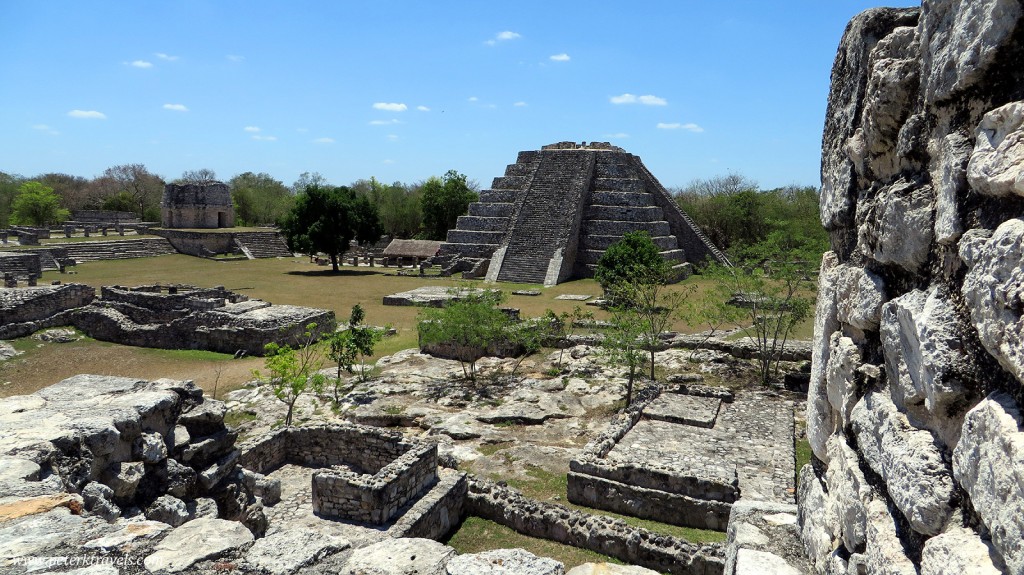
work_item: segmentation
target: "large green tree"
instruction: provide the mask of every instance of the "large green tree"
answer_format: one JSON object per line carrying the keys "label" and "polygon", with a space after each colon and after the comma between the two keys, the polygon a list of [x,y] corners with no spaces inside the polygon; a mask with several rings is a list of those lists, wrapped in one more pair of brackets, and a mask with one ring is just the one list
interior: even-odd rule
{"label": "large green tree", "polygon": [[0,228],[4,228],[8,227],[13,203],[19,188],[25,180],[19,175],[0,172]]}
{"label": "large green tree", "polygon": [[331,258],[333,270],[338,271],[338,259],[348,248],[354,238],[362,244],[376,241],[383,232],[376,209],[365,197],[359,196],[348,187],[322,187],[318,185],[309,185],[296,199],[291,209],[281,221],[281,230],[287,241],[290,250],[306,253],[322,252]]}
{"label": "large green tree", "polygon": [[442,178],[432,177],[421,186],[420,193],[424,231],[425,238],[436,240],[445,240],[448,230],[455,227],[458,216],[466,214],[470,203],[478,200],[479,196],[471,187],[465,175],[450,169]]}
{"label": "large green tree", "polygon": [[265,173],[245,172],[234,177],[228,182],[231,192],[236,211],[236,217],[242,223],[248,225],[273,224],[279,221],[288,211],[294,199],[289,189],[280,181]]}
{"label": "large green tree", "polygon": [[396,182],[389,185],[384,184],[371,177],[371,180],[358,180],[350,186],[359,193],[366,196],[378,208],[381,221],[385,233],[394,238],[408,239],[414,237],[419,233],[422,223],[422,215],[420,195],[420,188]]}
{"label": "large green tree", "polygon": [[110,197],[120,194],[124,194],[131,199],[132,209],[142,219],[148,221],[161,221],[160,204],[164,189],[164,180],[159,176],[152,173],[142,164],[124,164],[110,167],[90,184],[91,194],[98,208]]}
{"label": "large green tree", "polygon": [[38,182],[30,181],[21,185],[13,201],[10,222],[17,225],[44,226],[65,221],[69,216],[69,211],[60,205],[60,198],[52,189]]}
{"label": "large green tree", "polygon": [[607,248],[598,261],[594,277],[603,288],[606,298],[615,302],[620,298],[629,296],[629,292],[624,292],[621,288],[629,284],[666,284],[671,278],[671,266],[661,255],[659,250],[648,233],[642,230],[627,233],[618,241]]}

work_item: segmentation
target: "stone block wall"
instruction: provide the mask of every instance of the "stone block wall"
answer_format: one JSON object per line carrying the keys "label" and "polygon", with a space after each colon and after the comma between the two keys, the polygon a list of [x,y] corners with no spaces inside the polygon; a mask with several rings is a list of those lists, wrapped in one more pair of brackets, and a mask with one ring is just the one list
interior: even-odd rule
{"label": "stone block wall", "polygon": [[9,252],[0,252],[0,275],[7,273],[13,274],[17,277],[33,278],[37,278],[41,277],[41,263],[39,254],[35,253]]}
{"label": "stone block wall", "polygon": [[848,26],[835,61],[823,142],[821,216],[833,244],[821,265],[806,430],[816,461],[799,472],[798,491],[801,538],[817,573],[1024,573],[1024,458],[1020,408],[1024,387],[1024,94],[1024,6],[1017,0],[925,0],[919,9],[873,9],[855,17]]}
{"label": "stone block wall", "polygon": [[383,429],[352,424],[314,425],[281,429],[247,442],[242,448],[240,463],[244,468],[260,473],[267,473],[285,463],[324,468],[314,473],[312,481],[314,511],[323,515],[376,524],[385,523],[393,519],[403,507],[421,495],[437,482],[437,444],[407,439],[400,433]]}
{"label": "stone block wall", "polygon": [[82,284],[65,284],[65,285],[16,288],[0,288],[0,339],[22,337],[44,328],[68,324],[68,312],[89,304],[95,299],[95,288]]}

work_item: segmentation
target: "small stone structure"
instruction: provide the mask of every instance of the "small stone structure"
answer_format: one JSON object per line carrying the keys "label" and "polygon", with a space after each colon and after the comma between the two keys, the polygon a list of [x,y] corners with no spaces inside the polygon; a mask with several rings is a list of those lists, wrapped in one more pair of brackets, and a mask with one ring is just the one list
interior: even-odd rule
{"label": "small stone structure", "polygon": [[0,340],[26,336],[45,328],[70,324],[72,311],[89,304],[95,299],[96,293],[93,287],[81,284],[58,285],[0,289]]}
{"label": "small stone structure", "polygon": [[725,390],[692,385],[685,387],[685,394],[647,390],[599,436],[585,446],[582,454],[571,461],[568,479],[568,499],[574,503],[683,526],[722,530],[726,528],[732,504],[742,498],[793,504],[793,407],[791,402],[751,392],[735,396]]}
{"label": "small stone structure", "polygon": [[126,345],[167,349],[202,349],[224,353],[244,352],[250,355],[263,355],[265,344],[273,342],[297,346],[308,324],[316,323],[315,336],[331,332],[336,324],[333,311],[289,305],[275,305],[226,290],[222,287],[206,288],[185,285],[157,286],[129,288],[117,286],[103,286],[100,298],[91,305],[76,310],[70,315],[73,324],[91,337]]}
{"label": "small stone structure", "polygon": [[504,176],[495,178],[491,189],[481,192],[479,201],[469,205],[469,215],[459,216],[456,229],[450,230],[435,260],[450,273],[460,272],[475,277],[484,276],[491,281],[509,281],[553,285],[577,277],[590,277],[605,249],[629,231],[647,230],[665,258],[675,264],[686,262],[697,264],[709,258],[728,265],[728,259],[702,233],[637,157],[607,143],[580,144],[564,142],[533,151],[520,151],[516,163],[508,166]]}
{"label": "small stone structure", "polygon": [[427,492],[437,481],[437,444],[405,438],[401,433],[353,424],[307,426],[281,429],[247,443],[241,461],[242,465],[248,469],[265,474],[287,462],[321,469],[312,474],[313,510],[323,516],[363,522],[378,525],[391,522],[405,506]]}
{"label": "small stone structure", "polygon": [[429,259],[437,255],[442,242],[429,240],[413,240],[393,239],[384,250],[382,254],[385,259],[385,265],[389,264],[393,259],[401,267],[408,262],[411,265],[418,265],[425,260]]}
{"label": "small stone structure", "polygon": [[42,271],[40,256],[36,253],[18,251],[20,252],[0,252],[0,274],[10,273],[21,278],[40,278]]}
{"label": "small stone structure", "polygon": [[234,227],[234,210],[229,188],[226,184],[216,181],[209,181],[201,183],[173,184],[165,185],[161,208],[162,225],[167,228],[227,228]]}

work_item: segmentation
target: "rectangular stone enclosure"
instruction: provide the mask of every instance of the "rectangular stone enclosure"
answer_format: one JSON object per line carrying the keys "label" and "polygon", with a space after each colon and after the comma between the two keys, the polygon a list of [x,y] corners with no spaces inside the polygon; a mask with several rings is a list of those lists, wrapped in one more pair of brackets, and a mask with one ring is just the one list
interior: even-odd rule
{"label": "rectangular stone enclosure", "polygon": [[312,476],[312,503],[314,512],[321,516],[381,525],[394,519],[403,508],[429,490],[437,481],[437,444],[405,438],[401,433],[353,424],[307,426],[281,429],[246,443],[240,461],[243,467],[259,473],[267,473],[287,462],[319,469]]}
{"label": "rectangular stone enclosure", "polygon": [[570,462],[567,493],[569,501],[586,506],[688,527],[722,530],[727,526],[732,504],[741,498],[792,503],[794,458],[792,403],[763,395],[747,392],[728,402],[716,397],[662,393],[613,422],[607,431],[585,448],[580,456]]}

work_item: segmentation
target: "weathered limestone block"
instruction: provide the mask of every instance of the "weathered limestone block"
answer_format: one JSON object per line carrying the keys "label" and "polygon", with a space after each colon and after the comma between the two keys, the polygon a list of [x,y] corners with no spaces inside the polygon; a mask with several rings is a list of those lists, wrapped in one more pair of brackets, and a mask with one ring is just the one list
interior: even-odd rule
{"label": "weathered limestone block", "polygon": [[850,425],[857,438],[857,443],[866,462],[884,480],[889,495],[897,507],[906,517],[914,530],[927,535],[935,535],[941,532],[952,510],[953,484],[951,470],[942,457],[930,432],[913,428],[887,395],[877,392],[868,392],[854,408]]}
{"label": "weathered limestone block", "polygon": [[113,501],[114,494],[111,488],[101,483],[95,482],[91,482],[85,486],[82,492],[83,499],[86,509],[110,522],[114,521],[121,515],[121,510]]}
{"label": "weathered limestone block", "polygon": [[830,464],[825,476],[831,499],[838,517],[838,529],[844,545],[849,552],[863,551],[866,541],[866,506],[872,499],[872,491],[859,466],[857,455],[841,435],[834,435],[829,442]]}
{"label": "weathered limestone block", "polygon": [[174,527],[178,527],[190,519],[190,515],[185,502],[171,495],[163,495],[155,500],[145,511],[146,518],[150,520],[164,522]]}
{"label": "weathered limestone block", "polygon": [[[928,257],[933,234],[934,199],[931,186],[901,179],[893,184],[882,188],[873,199],[861,201],[857,206],[858,246],[863,254],[883,264],[895,264],[915,274]],[[914,233],[907,232],[914,229]]]}
{"label": "weathered limestone block", "polygon": [[972,152],[971,139],[958,131],[929,143],[930,154],[934,159],[931,170],[931,177],[936,196],[936,207],[934,233],[936,242],[945,245],[953,245],[963,233],[963,225],[958,210],[958,198],[968,191],[967,176],[967,166]]}
{"label": "weathered limestone block", "polygon": [[304,567],[317,562],[327,556],[351,547],[350,542],[336,535],[310,530],[286,530],[268,536],[256,541],[245,555],[245,561],[257,568],[273,575],[289,575]]}
{"label": "weathered limestone block", "polygon": [[201,497],[191,501],[186,502],[186,506],[188,511],[190,521],[199,518],[219,518],[219,512],[217,504],[213,498]]}
{"label": "weathered limestone block", "polygon": [[838,419],[837,426],[841,428],[849,421],[851,412],[858,399],[856,393],[856,372],[861,363],[860,351],[852,339],[842,336],[842,333],[837,331],[831,337],[831,350],[829,359],[826,369],[827,393],[829,401]]}
{"label": "weathered limestone block", "polygon": [[122,502],[128,502],[133,499],[136,491],[145,473],[144,464],[140,462],[118,462],[110,465],[101,479],[103,483],[112,488],[115,500]]}
{"label": "weathered limestone block", "polygon": [[993,393],[967,413],[960,442],[953,451],[953,466],[955,477],[970,497],[974,508],[991,533],[993,544],[1003,558],[1010,573],[1024,572],[1024,433],[1021,429],[1021,411],[1012,398],[1002,393]]}
{"label": "weathered limestone block", "polygon": [[896,148],[900,130],[910,115],[915,102],[920,80],[920,62],[917,57],[916,27],[898,27],[877,44],[871,53],[869,66],[870,70],[862,115],[862,136],[870,170],[858,170],[861,174],[882,181],[888,180],[900,172],[900,157]]}
{"label": "weathered limestone block", "polygon": [[[797,509],[795,505],[755,501],[744,499],[733,504],[730,515],[727,533],[725,573],[807,573],[809,566],[805,558],[797,522]],[[759,560],[775,565],[776,571],[756,571]]]}
{"label": "weathered limestone block", "polygon": [[824,462],[828,461],[826,442],[836,428],[835,418],[828,396],[826,374],[831,351],[830,338],[840,327],[837,317],[837,301],[835,284],[836,270],[838,266],[838,255],[834,252],[828,252],[823,255],[819,276],[819,286],[814,323],[811,373],[807,401],[807,436],[814,455]]}
{"label": "weathered limestone block", "polygon": [[1001,366],[1024,384],[1024,284],[1024,219],[1019,218],[1006,221],[997,228],[990,239],[986,240],[983,232],[968,232],[961,241],[959,249],[960,256],[969,268],[961,288],[969,310],[972,322],[985,349],[998,360]]}
{"label": "weathered limestone block", "polygon": [[954,528],[944,533],[929,539],[925,544],[922,553],[920,575],[999,575],[1004,572],[996,565],[1001,563],[990,545],[971,530],[960,528]]}
{"label": "weathered limestone block", "polygon": [[1010,39],[1021,15],[1021,4],[1016,0],[930,0],[923,3],[921,23],[922,35],[923,85],[926,104],[931,104],[948,99],[976,85],[997,58],[1000,47]]}
{"label": "weathered limestone block", "polygon": [[963,348],[957,313],[950,302],[935,288],[929,294],[916,289],[884,305],[881,335],[891,396],[897,407],[909,413],[937,432],[949,445],[954,445],[959,435],[960,419],[956,415],[956,404],[963,402],[965,390],[960,374],[969,372],[967,365],[971,360]]}
{"label": "weathered limestone block", "polygon": [[539,557],[522,549],[498,549],[479,553],[465,554],[454,557],[446,564],[447,575],[564,575],[565,571],[562,563],[549,558]]}
{"label": "weathered limestone block", "polygon": [[254,541],[253,534],[240,523],[221,519],[196,519],[174,530],[155,547],[155,552],[146,557],[143,562],[146,569],[153,572],[161,570],[172,573],[185,571],[197,562],[218,557],[230,551],[247,546]]}
{"label": "weathered limestone block", "polygon": [[167,456],[167,448],[164,440],[160,433],[153,431],[143,433],[134,440],[133,449],[133,458],[137,459],[149,464],[154,464],[164,460]]}
{"label": "weathered limestone block", "polygon": [[197,479],[197,474],[195,470],[190,467],[183,465],[172,459],[166,459],[167,489],[168,494],[181,498],[187,498],[194,492]]}
{"label": "weathered limestone block", "polygon": [[820,208],[822,224],[829,230],[852,227],[855,193],[860,190],[848,150],[848,142],[859,127],[861,106],[866,90],[870,56],[877,43],[898,27],[916,25],[918,9],[872,9],[858,15],[851,20],[842,38],[832,71],[834,83],[830,92],[823,139]]}
{"label": "weathered limestone block", "polygon": [[868,504],[867,511],[866,534],[867,543],[865,555],[867,571],[873,575],[917,575],[917,570],[912,562],[907,556],[897,535],[896,524],[885,503],[879,500],[873,500]]}
{"label": "weathered limestone block", "polygon": [[861,267],[843,264],[836,269],[835,283],[837,312],[837,317],[839,321],[862,330],[877,330],[881,317],[881,306],[887,300],[886,295],[884,281],[881,277]]}
{"label": "weathered limestone block", "polygon": [[608,563],[585,563],[569,570],[565,575],[658,575],[658,572],[639,566],[620,565]]}
{"label": "weathered limestone block", "polygon": [[831,503],[811,465],[805,465],[800,471],[798,477],[798,524],[800,528],[800,537],[809,560],[817,573],[825,573],[832,554],[836,547],[837,531],[839,521],[835,511],[835,506]]}
{"label": "weathered limestone block", "polygon": [[204,401],[181,415],[178,421],[180,425],[184,425],[190,434],[200,436],[214,434],[224,428],[223,420],[227,410],[226,405],[221,401],[210,399],[204,399]]}
{"label": "weathered limestone block", "polygon": [[445,565],[457,554],[454,549],[433,540],[418,538],[401,538],[382,541],[355,550],[346,565],[343,575],[403,575],[414,572],[424,575],[446,575]]}
{"label": "weathered limestone block", "polygon": [[973,189],[980,193],[991,196],[1024,196],[1024,102],[1014,102],[995,109],[985,114],[977,129],[975,146],[968,165],[967,177]]}

